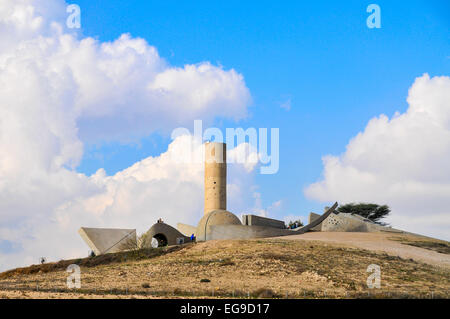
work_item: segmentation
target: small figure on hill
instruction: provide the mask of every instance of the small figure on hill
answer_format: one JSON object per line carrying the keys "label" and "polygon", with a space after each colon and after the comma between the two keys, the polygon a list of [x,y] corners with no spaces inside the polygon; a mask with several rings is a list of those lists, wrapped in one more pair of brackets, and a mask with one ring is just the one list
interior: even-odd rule
{"label": "small figure on hill", "polygon": [[288,229],[293,229],[303,226],[303,222],[302,224],[301,220],[297,220],[295,221],[290,221],[287,226]]}

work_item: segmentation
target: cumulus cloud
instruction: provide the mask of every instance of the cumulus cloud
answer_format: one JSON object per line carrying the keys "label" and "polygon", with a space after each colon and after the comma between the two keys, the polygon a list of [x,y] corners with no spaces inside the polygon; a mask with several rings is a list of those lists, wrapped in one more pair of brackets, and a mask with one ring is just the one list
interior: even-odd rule
{"label": "cumulus cloud", "polygon": [[[202,196],[202,165],[171,165],[168,157],[183,141],[182,136],[169,145],[168,151],[156,157],[149,157],[112,176],[107,176],[102,169],[90,177],[75,171],[82,157],[85,144],[101,141],[137,139],[152,133],[191,123],[194,119],[201,118],[206,121],[219,117],[238,119],[245,117],[250,101],[250,95],[241,74],[206,62],[180,67],[170,66],[158,53],[157,49],[142,39],[125,34],[111,42],[102,42],[65,28],[66,4],[63,0],[1,0],[0,8],[0,269],[36,262],[39,255],[55,259],[85,254],[86,247],[75,232],[80,225],[140,228],[142,232],[161,216],[171,222],[179,221],[192,222],[201,214]],[[230,188],[240,192],[239,185]],[[242,168],[249,177],[251,172]]]}
{"label": "cumulus cloud", "polygon": [[264,217],[273,218],[274,214],[278,214],[283,206],[283,201],[281,200],[276,201],[265,208],[262,201],[262,194],[257,190],[257,186],[253,185],[251,188],[252,192],[252,195],[254,202],[253,206],[246,210],[247,211],[242,212],[241,216],[247,214],[251,214],[260,216]]}
{"label": "cumulus cloud", "polygon": [[345,153],[339,156],[328,155],[323,158],[324,167],[323,179],[305,188],[305,195],[310,198],[322,201],[357,202],[374,202],[391,206],[392,212],[389,221],[394,227],[450,240],[450,76],[438,76],[431,78],[427,73],[415,80],[409,91],[407,101],[409,106],[406,112],[402,114],[397,113],[390,119],[384,115],[371,119],[364,130],[351,140],[347,146]]}

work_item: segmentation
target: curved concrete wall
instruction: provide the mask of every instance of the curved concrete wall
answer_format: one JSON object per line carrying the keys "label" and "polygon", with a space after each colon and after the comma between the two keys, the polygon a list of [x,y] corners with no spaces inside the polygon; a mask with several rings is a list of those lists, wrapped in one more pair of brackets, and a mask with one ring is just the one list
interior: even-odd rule
{"label": "curved concrete wall", "polygon": [[[313,212],[310,212],[308,219],[308,224],[310,224],[316,220],[320,217],[320,215]],[[320,224],[310,229],[313,231],[321,231],[321,229],[322,225]]]}
{"label": "curved concrete wall", "polygon": [[206,214],[213,210],[226,210],[226,203],[227,199],[226,194],[227,173],[226,160],[226,143],[209,142],[205,144],[205,166],[204,185],[205,189],[204,208],[204,214]]}
{"label": "curved concrete wall", "polygon": [[203,241],[210,240],[212,232],[211,227],[218,225],[242,225],[238,217],[230,212],[223,210],[213,210],[207,214],[202,217],[197,226],[196,236],[198,241]]}

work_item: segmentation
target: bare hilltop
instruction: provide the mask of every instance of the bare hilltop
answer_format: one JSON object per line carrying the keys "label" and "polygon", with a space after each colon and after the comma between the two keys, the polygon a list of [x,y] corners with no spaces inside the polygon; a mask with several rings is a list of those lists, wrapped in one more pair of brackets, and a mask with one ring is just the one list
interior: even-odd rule
{"label": "bare hilltop", "polygon": [[[0,298],[231,298],[445,298],[449,298],[450,278],[450,246],[448,242],[409,234],[375,233],[338,233],[312,232],[301,235],[264,239],[211,241],[194,244],[130,251],[72,260],[62,260],[56,263],[49,263],[11,270],[0,274]],[[81,272],[81,289],[71,289],[67,288],[67,267],[72,264],[80,265]],[[380,270],[380,288],[368,288],[369,265],[378,265]]]}

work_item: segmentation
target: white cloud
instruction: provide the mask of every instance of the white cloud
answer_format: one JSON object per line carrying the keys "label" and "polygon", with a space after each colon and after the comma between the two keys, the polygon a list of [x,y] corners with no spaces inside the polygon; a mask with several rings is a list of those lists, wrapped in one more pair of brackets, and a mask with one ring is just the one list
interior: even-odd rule
{"label": "white cloud", "polygon": [[[181,67],[171,67],[146,40],[123,35],[113,42],[103,43],[91,38],[85,38],[65,28],[66,4],[60,0],[1,0],[0,5],[0,250],[0,269],[35,262],[41,255],[53,259],[85,255],[87,248],[75,231],[81,226],[138,227],[139,231],[145,231],[159,216],[172,223],[178,221],[195,222],[202,212],[202,164],[172,164],[169,158],[185,137],[178,138],[170,144],[168,151],[156,157],[149,157],[112,176],[107,176],[102,168],[92,176],[77,173],[75,169],[82,157],[84,145],[95,141],[136,139],[154,132],[189,124],[195,119],[211,120],[216,117],[244,118],[251,98],[242,76],[233,70],[225,70],[207,62]],[[242,184],[232,183],[230,189],[240,193]],[[239,167],[250,178],[244,183],[250,183],[251,172]]]}
{"label": "white cloud", "polygon": [[[124,34],[114,41],[102,43],[92,38],[83,38],[72,31],[65,29],[64,19],[48,8],[56,7],[65,14],[64,2],[57,0],[44,1],[5,0],[0,7],[0,30],[8,30],[1,33],[2,41],[9,38],[8,45],[0,46],[0,67],[5,85],[4,92],[9,92],[10,96],[15,97],[24,92],[16,83],[8,84],[11,80],[18,81],[29,79],[26,84],[34,87],[37,83],[42,86],[39,90],[39,98],[55,98],[41,106],[46,112],[62,109],[70,115],[73,122],[77,123],[78,135],[84,141],[92,141],[122,138],[129,139],[131,134],[135,137],[140,137],[169,126],[190,124],[195,119],[210,120],[217,116],[240,119],[246,116],[250,99],[250,95],[242,76],[234,70],[225,70],[208,62],[180,67],[171,67],[164,59],[160,57],[156,48],[150,45],[143,39]],[[44,16],[43,13],[56,16]]]}
{"label": "white cloud", "polygon": [[253,200],[255,201],[254,202],[253,207],[250,208],[245,211],[242,212],[241,216],[246,214],[250,214],[257,215],[264,217],[273,218],[275,214],[279,213],[283,205],[283,200],[279,200],[274,202],[270,205],[268,207],[264,207],[263,205],[262,198],[262,194],[256,190],[258,188],[255,186],[251,187]]}
{"label": "white cloud", "polygon": [[237,163],[242,164],[247,172],[252,172],[259,161],[260,155],[257,150],[256,147],[246,142],[245,142],[238,145],[232,149],[227,151],[227,162],[232,163]]}
{"label": "white cloud", "polygon": [[403,114],[396,113],[391,119],[384,115],[371,119],[364,130],[351,140],[347,146],[345,153],[340,156],[327,156],[323,158],[324,165],[323,180],[313,184],[305,189],[306,196],[320,201],[359,202],[374,202],[391,206],[392,212],[389,221],[394,227],[450,240],[450,77],[444,76],[431,78],[426,74],[416,79],[409,91],[408,99],[409,109]]}

